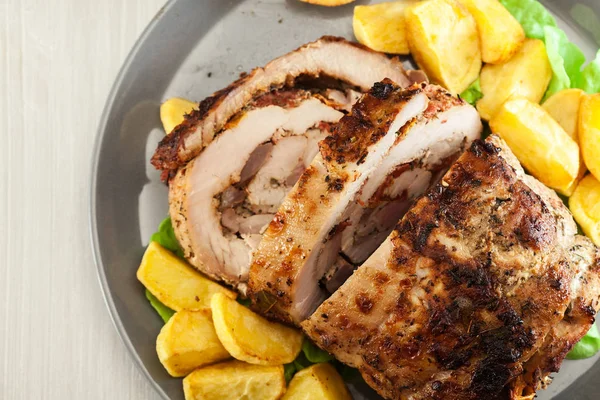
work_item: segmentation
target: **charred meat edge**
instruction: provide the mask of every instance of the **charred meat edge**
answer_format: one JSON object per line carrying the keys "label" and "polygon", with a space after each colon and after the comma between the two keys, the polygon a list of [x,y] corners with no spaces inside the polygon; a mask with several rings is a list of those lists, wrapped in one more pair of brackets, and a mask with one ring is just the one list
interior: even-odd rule
{"label": "charred meat edge", "polygon": [[[296,79],[305,76],[317,77],[328,76],[347,83],[364,91],[368,90],[374,82],[387,77],[404,86],[408,86],[410,82],[399,60],[371,50],[363,46],[338,37],[326,36],[272,61],[263,68],[257,68],[247,75],[202,101],[198,109],[186,116],[186,120],[160,142],[150,162],[158,169],[163,170],[163,180],[169,178],[180,167],[200,153],[203,148],[208,145],[227,122],[235,114],[254,97],[286,86],[293,86]],[[347,57],[344,63],[331,62],[334,57]]]}

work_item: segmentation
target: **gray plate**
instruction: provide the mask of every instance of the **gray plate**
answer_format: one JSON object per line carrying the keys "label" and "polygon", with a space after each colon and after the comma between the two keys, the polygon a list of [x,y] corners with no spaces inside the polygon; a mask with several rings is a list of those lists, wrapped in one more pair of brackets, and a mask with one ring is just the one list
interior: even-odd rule
{"label": "gray plate", "polygon": [[[163,323],[143,296],[143,288],[135,278],[135,273],[149,237],[167,213],[167,190],[148,161],[163,133],[159,118],[159,105],[167,98],[177,96],[199,100],[232,82],[238,75],[325,34],[353,37],[351,25],[352,5],[330,9],[307,5],[293,0],[251,0],[243,1],[221,0],[174,0],[161,9],[137,42],[126,61],[109,96],[99,128],[93,163],[90,216],[92,240],[100,281],[112,319],[127,349],[139,367],[165,399],[183,400],[181,381],[169,377],[158,361],[155,350],[155,339]],[[553,385],[540,395],[540,399],[596,399],[600,397],[600,363],[595,359],[565,362]],[[600,32],[592,34],[579,27],[570,15],[576,2],[564,0],[545,1],[571,39],[581,46],[589,60],[596,53]],[[378,399],[376,395],[364,388],[353,388],[357,398]],[[600,16],[600,6],[596,0],[585,0],[587,4]],[[593,13],[589,11],[582,13],[588,21],[588,26]],[[597,18],[591,26],[600,27]]]}

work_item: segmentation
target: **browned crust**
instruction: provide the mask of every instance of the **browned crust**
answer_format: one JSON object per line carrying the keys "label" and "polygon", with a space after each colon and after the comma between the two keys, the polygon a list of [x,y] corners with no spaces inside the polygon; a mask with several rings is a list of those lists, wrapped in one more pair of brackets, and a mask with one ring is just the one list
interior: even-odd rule
{"label": "browned crust", "polygon": [[[556,211],[549,209],[547,201],[524,182],[522,174],[507,161],[508,149],[493,137],[487,141],[476,141],[429,194],[420,199],[401,221],[392,235],[393,248],[384,273],[377,271],[376,277],[367,262],[302,325],[308,335],[323,349],[359,368],[366,381],[383,396],[390,399],[479,399],[501,392],[505,386],[523,373],[525,364],[538,349],[550,348],[545,343],[554,327],[561,322],[570,302],[570,283],[574,277],[574,265],[569,252],[571,238],[562,236],[559,227],[567,221],[556,221]],[[546,372],[557,369],[573,341],[569,342],[539,365]],[[570,312],[581,317],[575,326],[588,328],[594,312],[588,300]],[[428,306],[417,310],[409,298],[414,287],[422,289]],[[385,315],[385,324],[368,325],[372,314]],[[418,268],[427,268],[434,273],[426,278],[418,278]],[[441,241],[441,237],[452,238],[462,250]],[[520,272],[531,273],[526,279],[516,277]],[[597,293],[593,291],[593,304],[597,305]],[[434,377],[440,371],[448,374]],[[443,284],[443,291],[434,288]]]}
{"label": "browned crust", "polygon": [[327,162],[341,164],[358,161],[365,158],[369,148],[387,134],[395,116],[410,98],[422,91],[424,85],[416,84],[406,89],[401,88],[389,79],[385,79],[381,82],[377,82],[361,99],[353,108],[351,114],[344,117],[334,126],[332,134],[324,139],[320,145],[320,150],[323,157]]}
{"label": "browned crust", "polygon": [[[326,219],[326,210],[329,204],[333,204],[348,181],[348,177],[375,144],[387,134],[391,125],[400,111],[412,98],[423,90],[422,84],[417,84],[404,89],[387,79],[376,84],[352,108],[351,113],[345,116],[334,126],[332,134],[320,143],[320,151],[327,173],[323,174],[311,165],[300,178],[296,186],[285,200],[265,233],[258,251],[254,254],[249,276],[248,293],[256,310],[272,319],[293,324],[290,315],[296,284],[295,277],[303,266],[310,253],[299,241],[297,229],[303,225],[305,233],[309,226],[317,232]],[[334,229],[330,234],[330,238],[336,233]],[[273,254],[274,249],[278,249],[279,254]],[[314,218],[321,218],[317,223]]]}
{"label": "browned crust", "polygon": [[[174,176],[176,169],[183,165],[198,154],[201,149],[188,155],[185,151],[185,139],[195,133],[200,123],[206,119],[208,115],[215,111],[231,92],[243,85],[254,77],[263,68],[256,68],[251,72],[237,80],[227,87],[216,92],[212,95],[200,102],[198,109],[187,115],[184,122],[178,126],[160,142],[151,160],[152,165],[163,171],[163,180]],[[288,54],[289,55],[307,48],[316,43],[343,43],[373,54],[380,54],[362,45],[348,41],[344,38],[331,36],[324,36],[315,42],[309,43]],[[285,86],[293,86],[295,77],[288,75],[284,82],[275,82],[269,87],[265,87],[252,94],[255,98],[269,91],[276,90]],[[402,69],[402,63],[398,61],[398,68]],[[213,129],[220,130],[223,126],[217,126]]]}
{"label": "browned crust", "polygon": [[421,84],[430,101],[429,105],[423,114],[423,119],[429,119],[439,113],[444,112],[455,106],[461,106],[466,104],[466,102],[458,97],[454,96],[449,92],[443,88],[437,85],[431,85]]}
{"label": "browned crust", "polygon": [[175,170],[188,161],[179,157],[179,149],[184,146],[184,139],[195,131],[198,124],[201,121],[225,99],[230,92],[242,85],[252,77],[255,71],[242,77],[235,81],[227,87],[216,92],[199,103],[198,109],[194,109],[191,113],[186,115],[184,120],[180,125],[176,126],[172,132],[164,137],[159,143],[157,149],[152,157],[151,162],[156,168],[164,171]]}
{"label": "browned crust", "polygon": [[592,255],[592,263],[587,274],[582,277],[583,293],[573,294],[571,298],[575,298],[566,311],[563,320],[553,327],[540,348],[527,362],[524,366],[524,372],[510,384],[509,397],[514,400],[519,400],[533,394],[538,390],[547,386],[551,381],[550,374],[559,372],[560,367],[566,356],[588,331],[594,322],[600,299],[598,291],[600,284],[600,250],[591,243],[587,238],[579,237],[572,249],[575,258],[581,257],[578,253],[585,247]]}

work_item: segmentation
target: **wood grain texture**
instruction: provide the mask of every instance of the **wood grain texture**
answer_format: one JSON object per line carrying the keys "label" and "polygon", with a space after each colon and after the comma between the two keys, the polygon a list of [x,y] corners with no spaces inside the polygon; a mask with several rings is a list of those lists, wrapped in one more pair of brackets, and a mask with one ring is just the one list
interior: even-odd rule
{"label": "wood grain texture", "polygon": [[0,129],[2,141],[0,148],[0,334],[0,399],[155,399],[159,397],[135,366],[113,327],[102,298],[92,258],[88,230],[90,159],[98,121],[106,98],[119,68],[137,37],[163,4],[164,0],[37,0],[0,0]]}

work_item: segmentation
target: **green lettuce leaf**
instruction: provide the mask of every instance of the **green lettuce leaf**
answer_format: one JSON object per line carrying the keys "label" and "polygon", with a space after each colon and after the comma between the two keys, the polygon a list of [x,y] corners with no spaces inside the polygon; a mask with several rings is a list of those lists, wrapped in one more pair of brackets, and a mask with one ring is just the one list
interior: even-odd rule
{"label": "green lettuce leaf", "polygon": [[300,371],[301,370],[314,364],[315,363],[312,363],[308,360],[307,359],[303,352],[301,352],[293,362],[296,372]]}
{"label": "green lettuce leaf", "polygon": [[331,361],[334,359],[330,354],[322,350],[316,346],[309,340],[305,339],[302,346],[302,351],[304,355],[309,362],[313,364]]}
{"label": "green lettuce leaf", "polygon": [[175,312],[175,311],[166,306],[155,297],[150,291],[146,289],[145,291],[145,295],[148,300],[152,306],[158,313],[165,323],[168,322],[171,317]]}
{"label": "green lettuce leaf", "polygon": [[587,333],[574,347],[567,355],[567,359],[576,360],[588,358],[594,356],[600,349],[600,332],[595,324],[594,324]]}
{"label": "green lettuce leaf", "polygon": [[158,243],[165,248],[171,251],[179,257],[183,257],[183,251],[180,245],[175,236],[170,217],[166,217],[160,224],[157,232],[156,232],[151,236],[150,240]]}
{"label": "green lettuce leaf", "polygon": [[581,50],[574,43],[570,42],[565,32],[558,28],[550,26],[545,26],[544,30],[547,54],[553,71],[553,76],[544,98],[547,98],[559,91],[573,87],[576,83],[580,81],[581,70],[586,60],[585,56]]}
{"label": "green lettuce leaf", "polygon": [[466,101],[471,105],[475,106],[477,101],[483,97],[483,93],[481,91],[480,80],[479,78],[469,86],[465,91],[460,94],[460,98]]}
{"label": "green lettuce leaf", "polygon": [[245,298],[239,297],[236,299],[238,303],[246,307],[249,307],[251,304],[251,300],[249,298]]}
{"label": "green lettuce leaf", "polygon": [[284,376],[287,384],[289,384],[289,383],[297,371],[294,362],[287,364],[284,365]]}
{"label": "green lettuce leaf", "polygon": [[302,350],[293,362],[288,364],[284,365],[284,373],[286,380],[288,383],[297,372],[312,365],[327,362],[331,362],[338,371],[344,380],[348,382],[355,382],[362,378],[356,369],[346,366],[334,359],[334,357],[317,347],[309,340],[305,338],[302,346]]}
{"label": "green lettuce leaf", "polygon": [[500,3],[504,5],[507,9],[521,24],[525,32],[526,36],[530,38],[545,39],[544,27],[548,26],[555,27],[557,26],[556,21],[549,11],[537,0],[500,0]]}
{"label": "green lettuce leaf", "polygon": [[592,94],[600,92],[600,50],[597,54],[596,59],[588,64],[579,75],[579,80],[575,83],[574,87],[579,88],[590,94]]}
{"label": "green lettuce leaf", "polygon": [[357,383],[363,380],[363,379],[358,369],[354,368],[348,366],[343,364],[336,360],[333,364],[338,372],[345,382],[353,383]]}

